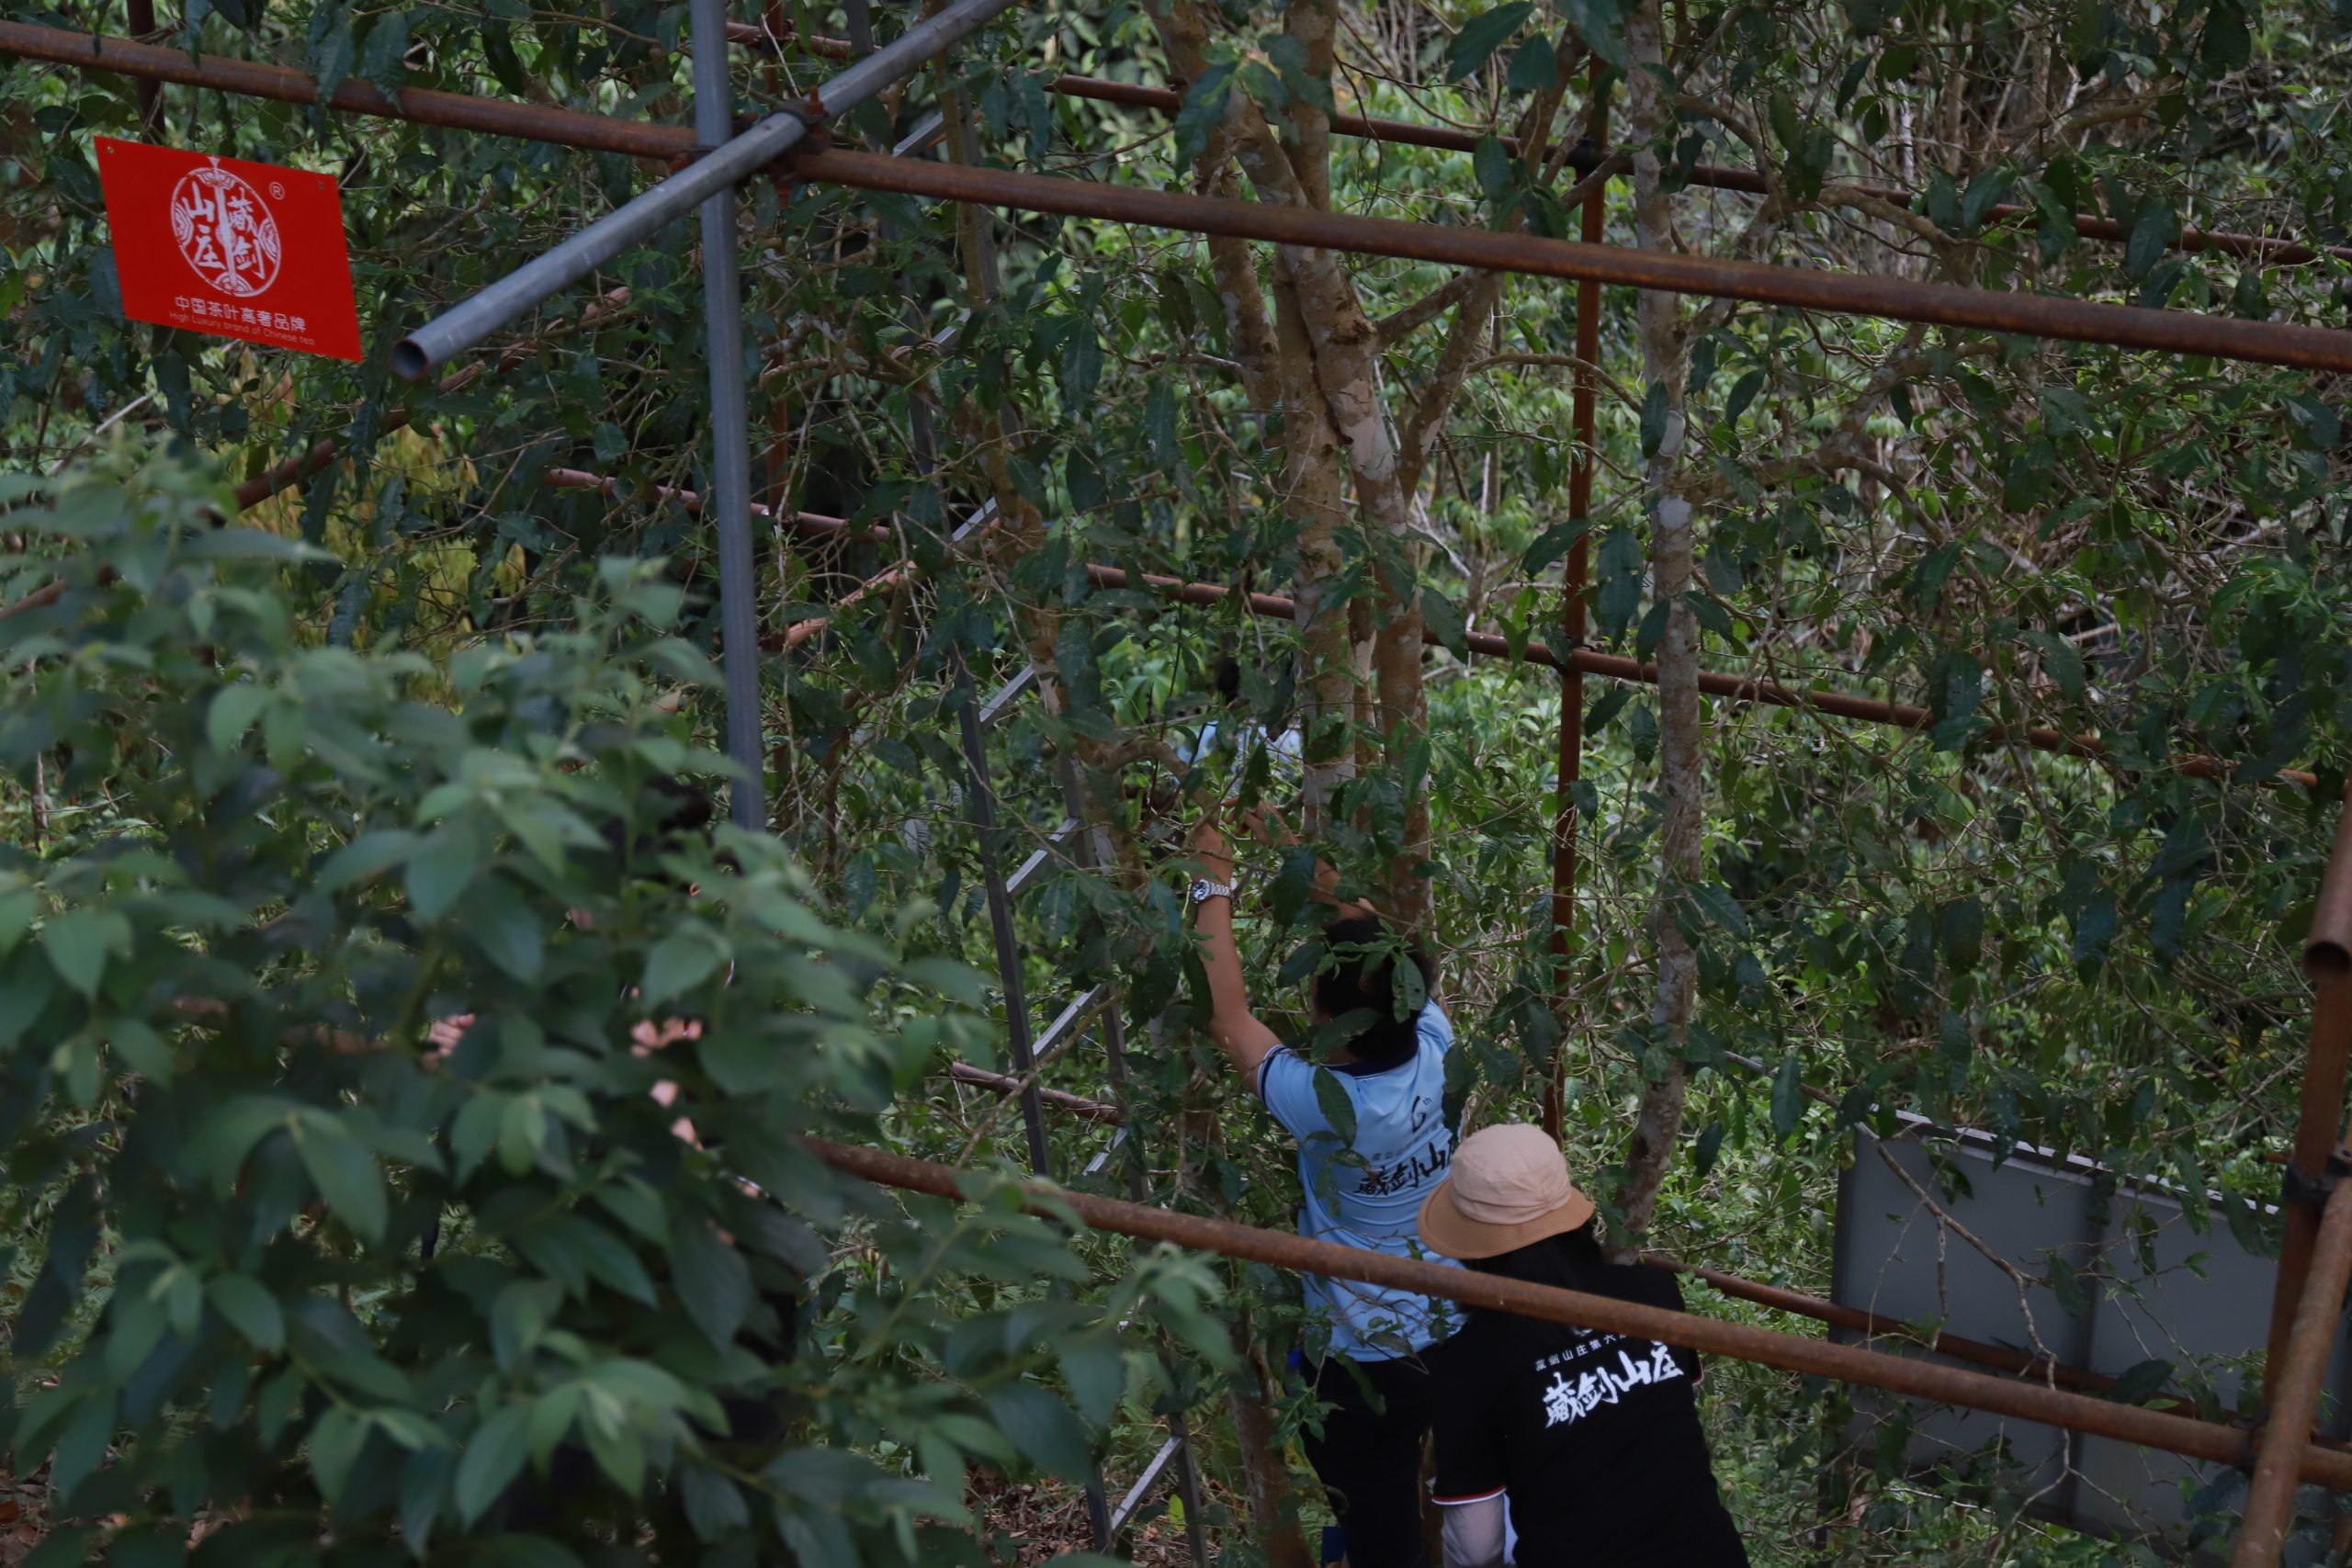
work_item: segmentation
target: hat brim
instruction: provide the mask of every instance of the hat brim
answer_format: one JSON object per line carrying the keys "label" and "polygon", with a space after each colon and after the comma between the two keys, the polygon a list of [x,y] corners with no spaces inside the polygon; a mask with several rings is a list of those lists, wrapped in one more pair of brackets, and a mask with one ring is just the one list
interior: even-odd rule
{"label": "hat brim", "polygon": [[1481,1259],[1497,1256],[1580,1227],[1592,1218],[1596,1206],[1581,1190],[1572,1187],[1566,1202],[1535,1218],[1506,1225],[1479,1221],[1463,1213],[1453,1201],[1453,1179],[1449,1176],[1424,1200],[1416,1224],[1425,1248],[1456,1259]]}

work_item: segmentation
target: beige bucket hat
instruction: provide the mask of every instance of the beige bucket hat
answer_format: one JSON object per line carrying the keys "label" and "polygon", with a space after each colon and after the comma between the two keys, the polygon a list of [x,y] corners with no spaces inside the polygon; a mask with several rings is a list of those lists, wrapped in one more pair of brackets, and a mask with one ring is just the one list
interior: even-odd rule
{"label": "beige bucket hat", "polygon": [[1540,1126],[1520,1123],[1485,1127],[1462,1142],[1453,1154],[1448,1177],[1426,1199],[1419,1213],[1418,1229],[1423,1245],[1431,1251],[1456,1258],[1476,1259],[1497,1256],[1581,1226],[1595,1213],[1593,1201],[1570,1181],[1563,1151]]}

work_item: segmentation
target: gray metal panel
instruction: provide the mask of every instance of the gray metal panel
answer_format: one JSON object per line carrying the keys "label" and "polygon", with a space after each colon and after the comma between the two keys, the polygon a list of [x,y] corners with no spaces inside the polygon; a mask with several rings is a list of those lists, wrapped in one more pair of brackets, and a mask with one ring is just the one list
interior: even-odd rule
{"label": "gray metal panel", "polygon": [[[1973,1338],[2030,1349],[2045,1348],[2065,1359],[2081,1328],[2045,1285],[2022,1292],[2009,1276],[1958,1236],[1944,1235],[1922,1199],[1883,1161],[1868,1134],[1857,1134],[1857,1155],[1840,1186],[1844,1248],[1832,1299],[1910,1324],[1933,1325]],[[2059,1177],[2034,1181],[2019,1201],[1985,1204],[1986,1189],[2007,1187],[1989,1161],[1964,1157],[1963,1168],[1978,1198],[1953,1205],[1972,1232],[2029,1273],[2040,1274],[2048,1252],[2081,1261],[2091,1224],[2087,1183]],[[1974,1411],[1920,1406],[1913,1412],[1912,1458],[1926,1463],[2006,1440],[2027,1490],[2062,1485],[2066,1472],[2066,1436],[2052,1427]],[[1939,1190],[1927,1151],[1906,1137],[1890,1142],[1887,1149],[1930,1194]],[[1893,1396],[1862,1397],[1857,1390],[1857,1408],[1884,1413]]]}
{"label": "gray metal panel", "polygon": [[[1855,1158],[1840,1179],[1831,1295],[1840,1303],[1989,1342],[2056,1351],[2066,1361],[2114,1376],[2152,1359],[2203,1368],[2233,1405],[2266,1337],[2275,1262],[2245,1252],[2218,1212],[2199,1234],[2173,1190],[2136,1183],[2097,1201],[2092,1162],[2020,1147],[1996,1167],[1994,1139],[1980,1133],[1948,1134],[1906,1115],[1903,1131],[1885,1146],[1933,1194],[1926,1137],[1965,1175],[1970,1190],[1943,1203],[1952,1217],[2029,1275],[2045,1274],[2050,1251],[2078,1267],[2097,1259],[2105,1280],[2080,1318],[2069,1318],[2045,1285],[2019,1295],[2016,1283],[1956,1235],[1945,1235],[1924,1202],[1884,1164],[1876,1138],[1857,1131]],[[2094,1534],[2143,1540],[2169,1558],[2188,1559],[2186,1497],[2218,1474],[2220,1467],[1989,1416],[1916,1405],[1907,1460],[1924,1466],[2004,1435],[2023,1468],[2004,1480],[2033,1497],[2032,1512]],[[2340,1331],[2321,1428],[2343,1436],[2352,1397],[2352,1353]],[[1892,1397],[1857,1392],[1856,1409],[1865,1424],[1892,1411]],[[2226,1538],[2196,1551],[2194,1562],[2219,1561]],[[2318,1562],[2317,1551],[2290,1548],[2288,1562]],[[2154,1226],[2143,1249],[2136,1236],[2143,1217]],[[1878,1348],[1922,1355],[1913,1347],[1883,1340]]]}

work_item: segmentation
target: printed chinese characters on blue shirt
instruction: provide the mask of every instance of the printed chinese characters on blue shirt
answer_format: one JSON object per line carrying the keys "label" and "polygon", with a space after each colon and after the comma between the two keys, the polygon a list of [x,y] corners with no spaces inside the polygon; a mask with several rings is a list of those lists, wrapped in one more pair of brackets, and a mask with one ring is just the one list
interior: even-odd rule
{"label": "printed chinese characters on blue shirt", "polygon": [[[1415,1055],[1388,1069],[1319,1068],[1290,1046],[1277,1048],[1261,1066],[1259,1089],[1270,1111],[1298,1143],[1298,1166],[1304,1198],[1297,1225],[1302,1235],[1408,1258],[1422,1258],[1416,1224],[1421,1201],[1449,1170],[1454,1137],[1442,1114],[1444,1061],[1453,1043],[1453,1029],[1433,1001],[1419,1015]],[[1455,1324],[1447,1303],[1413,1293],[1311,1275],[1303,1281],[1306,1305],[1329,1322],[1332,1349],[1362,1361],[1405,1356],[1445,1337]],[[1317,1088],[1317,1072],[1329,1073],[1356,1111],[1352,1150],[1323,1111]]]}

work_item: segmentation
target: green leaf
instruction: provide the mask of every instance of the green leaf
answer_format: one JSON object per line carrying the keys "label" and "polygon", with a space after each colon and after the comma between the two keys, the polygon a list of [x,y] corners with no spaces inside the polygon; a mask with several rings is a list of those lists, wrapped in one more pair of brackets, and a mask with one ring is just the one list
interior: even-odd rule
{"label": "green leaf", "polygon": [[1663,379],[1650,382],[1645,395],[1639,417],[1640,451],[1645,458],[1657,456],[1667,435],[1671,411],[1670,392]]}
{"label": "green leaf", "polygon": [[259,684],[245,682],[221,688],[215,695],[207,712],[207,741],[214,750],[225,751],[234,748],[268,701],[271,694]]}
{"label": "green leaf", "polygon": [[442,823],[409,858],[407,867],[407,886],[410,903],[419,919],[435,922],[454,906],[481,866],[481,857],[473,832],[463,818]]}
{"label": "green leaf", "polygon": [[1174,121],[1174,154],[1179,164],[1188,164],[1200,154],[1209,134],[1225,118],[1233,84],[1235,66],[1230,60],[1211,64],[1187,92]]}
{"label": "green leaf", "polygon": [[234,1188],[239,1173],[254,1145],[268,1134],[287,1126],[297,1108],[292,1101],[274,1097],[243,1097],[207,1114],[182,1155],[183,1166],[199,1180],[208,1181],[217,1195],[225,1196]]}
{"label": "green leaf", "polygon": [[747,1265],[707,1217],[697,1214],[680,1217],[673,1227],[671,1257],[679,1300],[690,1320],[722,1351],[731,1345],[749,1312],[753,1296]]}
{"label": "green leaf", "polygon": [[1984,922],[1984,908],[1981,898],[1972,896],[1948,904],[1941,909],[1939,921],[1941,945],[1947,960],[1956,971],[1964,972],[1974,968],[1981,959]]}
{"label": "green leaf", "polygon": [[1632,687],[1624,684],[1613,684],[1605,689],[1588,712],[1583,722],[1583,732],[1589,738],[1597,736],[1633,698]]}
{"label": "green leaf", "polygon": [[733,1481],[698,1464],[685,1463],[673,1472],[689,1524],[703,1541],[715,1542],[750,1525],[750,1507]]}
{"label": "green leaf", "polygon": [[171,1047],[154,1029],[141,1019],[124,1017],[109,1021],[105,1027],[106,1037],[125,1064],[142,1077],[161,1087],[172,1084],[177,1067]]}
{"label": "green leaf", "polygon": [[1425,626],[1436,639],[1459,658],[1467,659],[1468,652],[1466,622],[1460,609],[1433,588],[1424,587],[1419,601]]}
{"label": "green leaf", "polygon": [[1456,81],[1476,73],[1535,10],[1528,0],[1513,0],[1489,10],[1465,23],[1450,41],[1445,53],[1445,81]]}
{"label": "green leaf", "polygon": [[1358,1119],[1355,1105],[1339,1077],[1329,1068],[1318,1066],[1314,1070],[1315,1091],[1318,1109],[1343,1145],[1353,1146],[1358,1130]]}
{"label": "green leaf", "polygon": [[1723,422],[1725,426],[1734,426],[1766,384],[1767,371],[1760,367],[1746,372],[1735,384],[1725,402]]}
{"label": "green leaf", "polygon": [[2126,271],[2135,279],[2145,278],[2181,234],[2178,218],[2168,204],[2159,199],[2151,199],[2140,211],[2128,239],[2125,259]]}
{"label": "green leaf", "polygon": [[1530,546],[1522,557],[1521,570],[1524,575],[1532,578],[1553,562],[1565,557],[1578,540],[1589,533],[1593,525],[1589,518],[1575,518],[1549,526]]}
{"label": "green leaf", "polygon": [[322,1496],[333,1507],[341,1495],[352,1467],[366,1441],[369,1425],[360,1415],[343,1405],[330,1405],[312,1427],[309,1439],[309,1460]]}
{"label": "green leaf", "polygon": [[129,955],[134,940],[129,919],[117,910],[77,908],[52,917],[41,932],[41,947],[60,977],[85,998],[94,998],[111,955]]}
{"label": "green leaf", "polygon": [[2139,1404],[2163,1390],[2171,1380],[2175,1370],[2174,1363],[2161,1359],[2148,1359],[2138,1362],[2118,1374],[2112,1385],[2105,1391],[2102,1396],[2116,1403]]}
{"label": "green leaf", "polygon": [[1784,1142],[1794,1133],[1803,1116],[1805,1100],[1803,1069],[1797,1058],[1792,1055],[1783,1061],[1773,1080],[1770,1095],[1770,1115],[1772,1127],[1777,1137]]}
{"label": "green leaf", "polygon": [[276,1299],[265,1286],[245,1273],[226,1273],[212,1277],[204,1286],[205,1297],[229,1325],[256,1348],[274,1355],[283,1348],[285,1335],[284,1316]]}
{"label": "green leaf", "polygon": [[1553,40],[1539,34],[1526,40],[1513,52],[1508,71],[1507,87],[1514,93],[1549,92],[1560,85],[1559,52]]}
{"label": "green leaf", "polygon": [[1996,166],[1980,171],[1970,182],[1960,203],[1960,223],[1963,231],[1973,232],[1980,227],[1993,208],[2006,197],[2013,183],[2013,171]]}
{"label": "green leaf", "polygon": [[377,1159],[330,1112],[308,1109],[295,1117],[290,1130],[304,1168],[331,1211],[356,1233],[371,1241],[380,1239],[389,1216],[387,1190]]}
{"label": "green leaf", "polygon": [[672,930],[649,952],[639,985],[642,1003],[649,1009],[681,994],[716,974],[730,954],[724,938],[698,920],[687,919]]}
{"label": "green leaf", "polygon": [[1124,1349],[1114,1333],[1098,1332],[1079,1337],[1066,1343],[1059,1352],[1059,1365],[1076,1407],[1086,1420],[1100,1427],[1110,1420],[1125,1388],[1126,1375]]}
{"label": "green leaf", "polygon": [[1555,6],[1593,52],[1620,73],[1630,69],[1631,62],[1623,36],[1624,0],[1554,0]]}
{"label": "green leaf", "polygon": [[528,1402],[503,1404],[471,1434],[465,1445],[457,1472],[455,1492],[460,1524],[469,1527],[503,1491],[520,1471],[528,1451],[528,1436],[532,1406]]}
{"label": "green leaf", "polygon": [[1093,1460],[1091,1445],[1081,1423],[1062,1400],[1038,1385],[1023,1382],[1008,1382],[989,1390],[984,1398],[999,1427],[1010,1438],[1023,1455],[1045,1472],[1070,1481],[1083,1480],[1091,1471]]}
{"label": "green leaf", "polygon": [[2043,670],[2057,684],[2068,700],[2080,701],[2086,695],[2087,688],[2086,667],[2079,649],[2069,640],[2036,628],[2029,628],[2021,635],[2041,656]]}
{"label": "green leaf", "polygon": [[330,854],[314,877],[314,884],[320,892],[333,894],[355,883],[366,881],[408,861],[423,842],[416,834],[403,829],[379,829],[367,832],[343,845]]}

